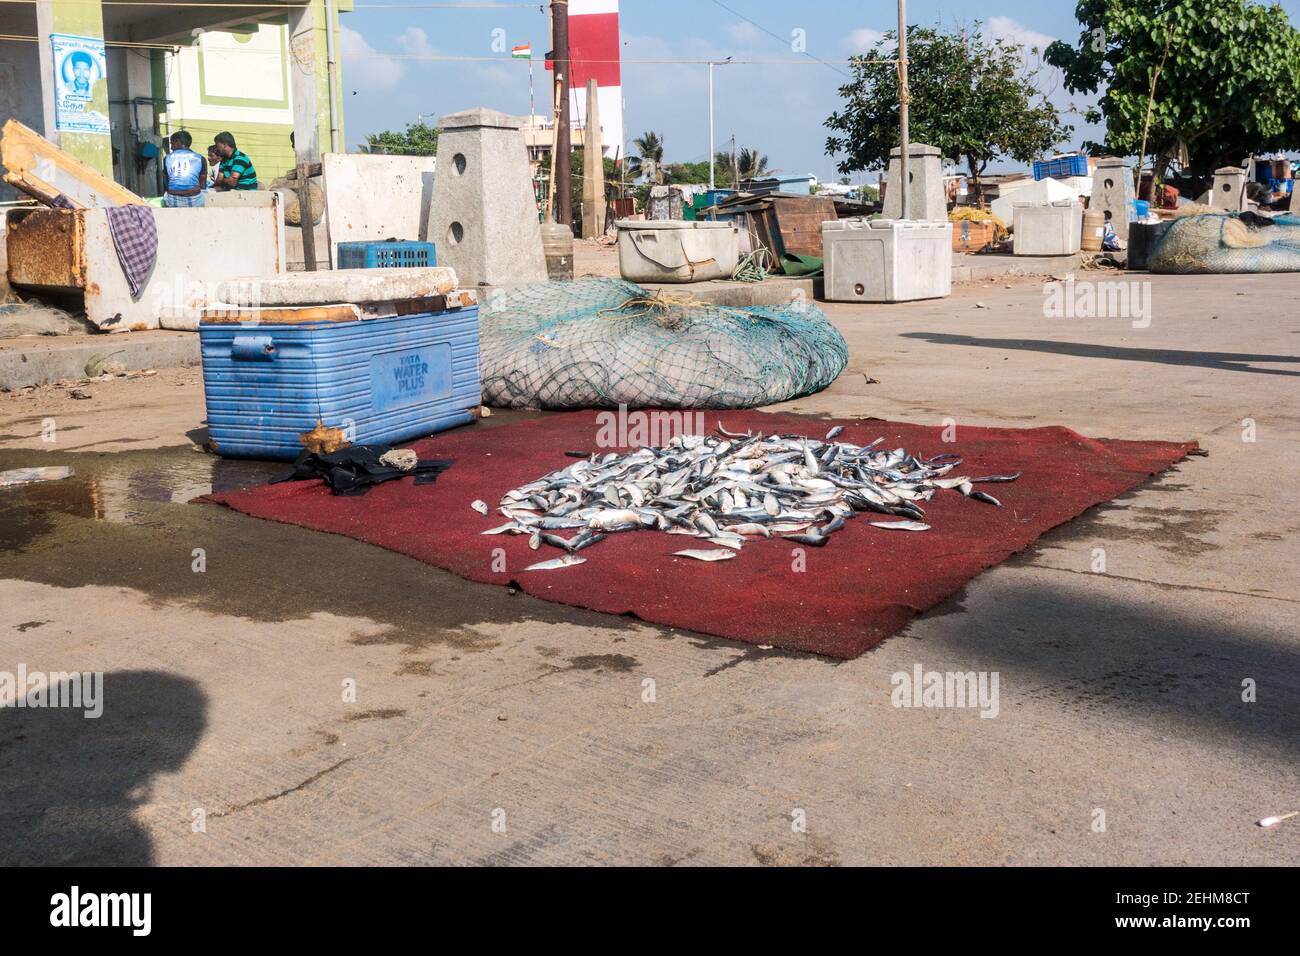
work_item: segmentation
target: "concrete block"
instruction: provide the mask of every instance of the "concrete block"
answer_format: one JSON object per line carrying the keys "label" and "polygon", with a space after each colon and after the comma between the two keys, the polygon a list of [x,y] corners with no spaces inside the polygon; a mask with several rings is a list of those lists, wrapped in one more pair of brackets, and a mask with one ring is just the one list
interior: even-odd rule
{"label": "concrete block", "polygon": [[1126,161],[1117,157],[1103,157],[1098,159],[1093,179],[1092,193],[1089,202],[1089,211],[1101,211],[1119,239],[1127,243],[1129,232],[1130,203],[1135,197],[1132,171]]}
{"label": "concrete block", "polygon": [[518,284],[546,280],[547,273],[540,228],[521,128],[524,120],[481,107],[441,117],[437,161],[427,238],[437,244],[439,262],[453,268],[464,286]]}
{"label": "concrete block", "polygon": [[11,389],[84,379],[86,364],[111,354],[111,360],[122,364],[128,370],[156,369],[198,363],[200,359],[199,336],[185,332],[148,331],[115,335],[110,340],[101,335],[35,336],[0,340],[0,387]]}
{"label": "concrete block", "polygon": [[160,208],[152,210],[159,245],[154,267],[137,296],[133,297],[116,253],[104,207],[71,211],[15,209],[8,210],[6,241],[9,260],[23,263],[19,270],[10,269],[14,285],[35,290],[83,296],[86,319],[101,330],[116,332],[157,328],[164,313],[178,314],[201,306],[217,283],[232,276],[267,275],[285,270],[285,232],[278,194],[267,190],[258,195],[270,199],[209,208]]}
{"label": "concrete block", "polygon": [[1215,171],[1208,199],[1208,206],[1219,211],[1242,211],[1246,209],[1245,187],[1246,183],[1246,170],[1239,167],[1223,167]]}
{"label": "concrete block", "polygon": [[[435,158],[430,156],[401,156],[327,153],[322,159],[326,214],[329,228],[329,260],[337,264],[338,243],[350,241],[380,241],[391,238],[424,241],[427,235],[427,219],[435,174]],[[440,254],[442,250],[441,238],[434,239]]]}
{"label": "concrete block", "polygon": [[[947,206],[943,183],[942,158],[940,149],[928,145],[912,143],[908,152],[909,163],[909,219],[920,220],[943,221],[947,219]],[[899,177],[898,165],[901,157],[901,148],[897,147],[891,150],[886,182],[886,188],[883,209],[883,219],[900,220],[902,213],[901,191],[895,187]]]}
{"label": "concrete block", "polygon": [[1060,181],[1050,178],[1033,182],[1002,196],[990,203],[990,211],[1002,221],[1008,229],[1014,232],[1014,204],[1021,202],[1026,202],[1042,204],[1076,199],[1075,191]]}

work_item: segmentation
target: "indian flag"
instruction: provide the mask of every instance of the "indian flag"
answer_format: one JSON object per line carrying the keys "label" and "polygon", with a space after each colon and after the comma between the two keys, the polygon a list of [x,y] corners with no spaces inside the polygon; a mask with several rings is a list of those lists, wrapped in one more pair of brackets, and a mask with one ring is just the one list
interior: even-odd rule
{"label": "indian flag", "polygon": [[531,59],[531,44],[516,46],[512,47],[511,56],[514,58]]}

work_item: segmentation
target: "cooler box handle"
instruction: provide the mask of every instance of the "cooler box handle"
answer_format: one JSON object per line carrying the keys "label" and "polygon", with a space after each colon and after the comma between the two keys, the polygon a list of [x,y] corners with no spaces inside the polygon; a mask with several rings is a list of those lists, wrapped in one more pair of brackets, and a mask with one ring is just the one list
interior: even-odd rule
{"label": "cooler box handle", "polygon": [[276,355],[276,347],[270,336],[264,335],[257,336],[234,336],[231,347],[231,356],[232,360],[253,361],[273,361]]}

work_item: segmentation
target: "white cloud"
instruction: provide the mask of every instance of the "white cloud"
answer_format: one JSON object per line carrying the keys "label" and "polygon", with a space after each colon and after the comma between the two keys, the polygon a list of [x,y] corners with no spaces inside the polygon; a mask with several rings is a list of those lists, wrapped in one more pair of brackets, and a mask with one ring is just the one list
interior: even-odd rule
{"label": "white cloud", "polygon": [[1000,39],[1009,45],[1025,48],[1026,56],[1030,55],[1028,50],[1036,48],[1041,53],[1055,38],[1033,30],[1010,17],[1002,16],[994,16],[989,18],[985,26],[985,33],[992,39]]}
{"label": "white cloud", "polygon": [[359,32],[347,26],[340,25],[340,51],[344,69],[344,83],[351,91],[376,92],[391,90],[398,86],[405,74],[402,62],[375,50]]}
{"label": "white cloud", "polygon": [[843,40],[843,45],[850,53],[861,54],[867,53],[878,43],[884,39],[884,32],[864,27],[852,30]]}
{"label": "white cloud", "polygon": [[429,41],[427,33],[421,27],[409,26],[396,40],[398,46],[404,55],[419,57],[427,57],[433,55],[437,52]]}
{"label": "white cloud", "polygon": [[726,24],[725,31],[734,41],[741,44],[752,45],[764,38],[765,34],[752,24],[744,21]]}

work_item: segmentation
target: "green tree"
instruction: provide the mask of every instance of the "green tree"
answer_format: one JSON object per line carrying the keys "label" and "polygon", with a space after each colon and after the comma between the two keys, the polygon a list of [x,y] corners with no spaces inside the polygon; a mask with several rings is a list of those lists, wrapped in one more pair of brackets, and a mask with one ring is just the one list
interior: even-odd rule
{"label": "green tree", "polygon": [[742,147],[737,151],[735,163],[739,178],[742,181],[762,178],[770,174],[770,170],[768,166],[768,157],[749,147]]}
{"label": "green tree", "polygon": [[388,131],[366,135],[366,143],[358,147],[358,152],[374,154],[427,156],[436,155],[437,142],[440,130],[421,121],[408,123],[405,130],[400,132]]}
{"label": "green tree", "polygon": [[[571,205],[571,218],[575,221],[581,218],[581,206],[583,194],[583,182],[585,171],[584,151],[582,147],[573,148],[570,155]],[[606,156],[602,162],[606,200],[618,197],[620,193],[620,176],[617,164],[614,160]],[[551,154],[550,150],[542,155],[539,165],[544,177],[549,181],[551,174]]]}
{"label": "green tree", "polygon": [[663,139],[661,135],[652,131],[648,131],[631,141],[637,153],[628,157],[628,171],[630,176],[634,178],[640,175],[648,166],[654,169],[654,180],[663,183],[662,165],[664,153]]}
{"label": "green tree", "polygon": [[1189,171],[1206,175],[1224,164],[1236,165],[1251,152],[1295,148],[1300,144],[1300,37],[1281,6],[1265,6],[1243,0],[1081,0],[1075,10],[1082,29],[1077,47],[1058,40],[1046,48],[1046,61],[1063,71],[1067,90],[1089,94],[1103,90],[1098,106],[1084,115],[1091,122],[1105,121],[1105,142],[1088,146],[1120,155],[1132,155],[1142,151],[1154,156],[1155,179],[1162,178],[1172,161],[1186,159]]}
{"label": "green tree", "polygon": [[[1040,87],[1039,68],[1028,66],[1020,48],[999,39],[990,41],[981,35],[978,21],[971,29],[949,34],[937,27],[908,26],[910,113],[911,141],[936,146],[944,156],[965,160],[978,201],[983,202],[978,178],[992,160],[1005,156],[1025,164],[1045,153],[1068,136],[1073,128],[1062,124],[1057,108],[1047,100]],[[843,104],[824,124],[838,135],[827,137],[827,155],[844,154],[837,168],[842,173],[885,168],[890,150],[899,144],[898,85],[895,64],[885,61],[896,54],[896,32],[889,32],[868,54],[851,58],[852,81],[839,89]]]}
{"label": "green tree", "polygon": [[709,165],[707,161],[674,163],[663,166],[661,179],[664,184],[704,184],[708,182]]}

